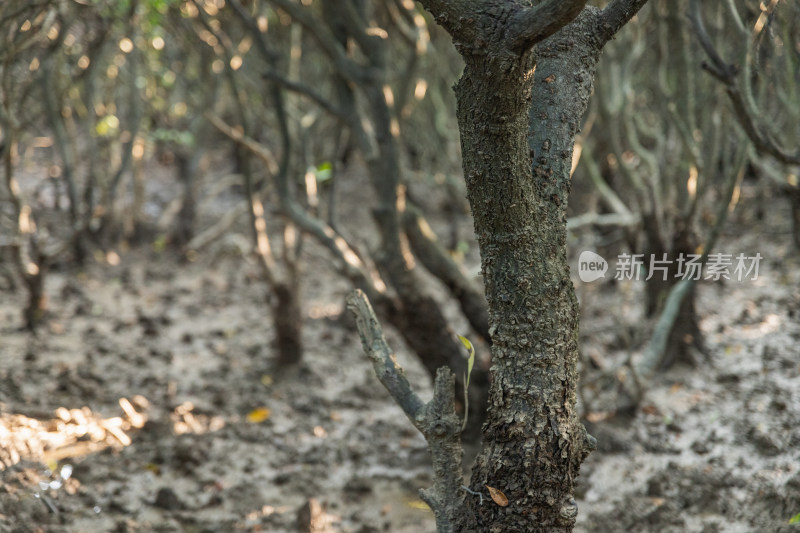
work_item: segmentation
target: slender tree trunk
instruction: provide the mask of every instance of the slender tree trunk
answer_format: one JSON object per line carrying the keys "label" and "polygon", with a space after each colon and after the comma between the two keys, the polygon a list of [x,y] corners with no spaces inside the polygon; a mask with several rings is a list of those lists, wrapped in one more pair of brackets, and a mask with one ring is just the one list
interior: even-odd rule
{"label": "slender tree trunk", "polygon": [[[654,216],[645,216],[643,219],[647,244],[645,248],[645,260],[649,261],[650,256],[660,261],[665,254],[669,262],[666,274],[661,271],[654,271],[651,278],[645,281],[647,300],[647,316],[653,317],[662,312],[670,292],[680,279],[678,258],[686,258],[695,253],[697,246],[697,240],[687,228],[679,228],[674,231],[669,245],[665,246],[662,239],[654,229]],[[662,368],[668,368],[678,361],[692,365],[696,363],[689,349],[693,347],[702,351],[704,345],[702,333],[699,327],[699,321],[696,311],[696,286],[693,285],[681,302],[680,309],[668,338],[662,363]]]}
{"label": "slender tree trunk", "polygon": [[177,217],[172,235],[173,242],[179,246],[185,246],[194,236],[196,213],[195,176],[198,170],[199,154],[194,150],[189,154],[182,148],[176,151],[178,178],[183,190],[181,207]]}
{"label": "slender tree trunk", "polygon": [[793,224],[793,233],[794,243],[797,249],[800,250],[800,190],[796,187],[787,187],[786,189],[787,195],[791,208]]}
{"label": "slender tree trunk", "polygon": [[40,271],[33,275],[26,275],[24,279],[28,292],[28,302],[23,312],[25,328],[30,331],[34,332],[44,316],[47,307],[44,289],[45,266],[41,263]]}
{"label": "slender tree trunk", "polygon": [[272,291],[277,300],[273,307],[273,319],[276,330],[276,336],[278,348],[278,364],[282,367],[297,364],[302,358],[303,351],[302,338],[302,330],[303,320],[301,303],[299,297],[299,288],[295,280],[294,284],[284,283],[279,283],[274,286]]}
{"label": "slender tree trunk", "polygon": [[[55,140],[55,145],[61,161],[61,178],[66,187],[69,204],[69,213],[75,259],[79,265],[83,265],[86,259],[87,252],[83,237],[84,232],[81,226],[81,216],[78,193],[74,175],[75,165],[73,151],[62,114],[62,103],[58,85],[53,75],[55,58],[51,55],[46,59],[43,70],[42,83],[43,100],[48,120],[52,129]],[[56,197],[60,199],[60,193]]]}
{"label": "slender tree trunk", "polygon": [[[134,164],[133,151],[134,145],[142,123],[144,112],[141,95],[136,83],[139,71],[139,63],[141,59],[141,54],[138,48],[134,47],[126,61],[129,71],[129,77],[127,109],[129,122],[127,126],[130,134],[128,140],[122,143],[122,160],[119,167],[109,179],[107,186],[103,192],[102,204],[105,209],[104,219],[101,226],[103,234],[114,239],[119,237],[118,232],[119,223],[115,210],[118,189],[126,173],[131,169],[133,174],[134,188],[137,188]],[[138,41],[136,37],[139,31],[139,18],[136,14],[137,1],[132,1],[130,12],[130,36],[134,43]],[[130,214],[135,224],[140,213],[135,212]]]}

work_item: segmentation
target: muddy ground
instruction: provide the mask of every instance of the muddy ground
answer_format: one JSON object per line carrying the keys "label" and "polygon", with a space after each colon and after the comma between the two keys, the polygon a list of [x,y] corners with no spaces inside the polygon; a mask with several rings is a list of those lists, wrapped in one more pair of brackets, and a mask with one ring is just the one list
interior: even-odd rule
{"label": "muddy ground", "polygon": [[[0,532],[205,532],[252,531],[409,532],[434,531],[432,515],[418,499],[416,490],[431,484],[426,445],[374,378],[351,321],[343,314],[348,285],[328,268],[328,255],[310,241],[304,249],[305,360],[296,370],[276,370],[266,290],[255,265],[240,257],[229,239],[184,263],[168,249],[149,244],[100,252],[85,268],[59,265],[48,279],[49,316],[37,337],[21,331],[23,291],[4,288],[0,295],[0,458],[9,466],[0,473]],[[642,282],[583,284],[574,276],[582,306],[582,352],[595,363],[586,369],[582,410],[600,446],[585,463],[578,484],[579,532],[691,532],[800,531],[787,523],[800,509],[800,256],[792,246],[788,211],[779,198],[756,199],[746,193],[718,247],[721,252],[764,256],[756,282],[704,282],[699,289],[699,309],[708,352],[696,368],[680,366],[658,375],[637,410],[629,416],[608,414],[608,390],[615,388],[615,368],[625,360],[642,325]],[[426,395],[431,390],[426,374],[393,331],[387,333],[410,377]],[[342,225],[369,245],[369,215],[355,211]],[[363,175],[340,191],[356,205],[368,205]],[[467,268],[477,269],[477,254],[466,215],[459,221],[461,237],[473,245],[466,257]],[[571,255],[596,244],[588,234],[571,237]],[[209,220],[226,209],[224,203],[204,215]],[[431,281],[431,290],[444,301],[444,290]],[[450,306],[456,328],[466,326]]]}

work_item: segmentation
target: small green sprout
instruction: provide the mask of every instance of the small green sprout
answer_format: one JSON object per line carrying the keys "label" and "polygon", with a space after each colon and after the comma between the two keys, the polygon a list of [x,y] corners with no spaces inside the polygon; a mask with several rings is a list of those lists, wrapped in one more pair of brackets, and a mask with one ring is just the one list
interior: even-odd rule
{"label": "small green sprout", "polygon": [[475,359],[475,350],[471,342],[465,336],[458,335],[460,340],[469,353],[467,364],[467,370],[464,379],[465,384],[464,389],[465,403],[464,420],[462,426],[462,431],[466,427],[468,415],[468,392],[469,382]]}

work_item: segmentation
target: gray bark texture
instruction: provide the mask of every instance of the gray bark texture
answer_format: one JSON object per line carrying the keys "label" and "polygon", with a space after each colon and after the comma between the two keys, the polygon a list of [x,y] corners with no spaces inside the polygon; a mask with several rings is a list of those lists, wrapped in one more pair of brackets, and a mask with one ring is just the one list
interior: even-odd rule
{"label": "gray bark texture", "polygon": [[[578,305],[570,278],[566,252],[566,214],[573,144],[591,91],[595,69],[603,45],[645,2],[616,0],[603,10],[584,7],[585,1],[543,1],[527,7],[513,1],[420,1],[450,34],[465,63],[465,70],[455,88],[465,179],[481,253],[492,345],[491,383],[483,449],[472,472],[470,491],[455,518],[454,532],[570,532],[574,526],[577,508],[574,498],[574,483],[581,463],[596,445],[579,420],[575,409],[578,350]],[[501,490],[508,500],[507,506],[473,494],[486,494],[487,487]]]}
{"label": "gray bark texture", "polygon": [[433,398],[425,404],[412,388],[384,337],[380,324],[363,291],[357,290],[348,295],[347,306],[354,313],[364,350],[372,362],[376,375],[412,423],[423,435],[428,443],[434,471],[432,488],[420,489],[420,497],[430,506],[436,518],[437,533],[452,533],[461,500],[462,458],[463,454],[460,440],[461,422],[455,411],[455,377],[447,366],[439,368],[435,378]]}

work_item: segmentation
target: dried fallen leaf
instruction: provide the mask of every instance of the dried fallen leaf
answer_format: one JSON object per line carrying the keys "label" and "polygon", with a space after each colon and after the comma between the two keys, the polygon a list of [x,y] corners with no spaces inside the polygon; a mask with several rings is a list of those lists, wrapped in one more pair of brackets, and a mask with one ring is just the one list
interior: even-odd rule
{"label": "dried fallen leaf", "polygon": [[508,506],[509,502],[508,498],[505,495],[502,491],[493,487],[486,485],[487,490],[488,489],[491,499],[498,505],[503,507]]}
{"label": "dried fallen leaf", "polygon": [[660,412],[656,406],[650,404],[642,406],[641,410],[644,414],[651,415],[655,415],[660,413],[658,412]]}
{"label": "dried fallen leaf", "polygon": [[549,84],[556,80],[556,76],[553,74],[551,74],[551,75],[545,78],[544,81],[544,82]]}
{"label": "dried fallen leaf", "polygon": [[251,423],[259,423],[263,422],[269,418],[271,413],[269,409],[265,407],[258,407],[249,412],[246,417],[246,420]]}

